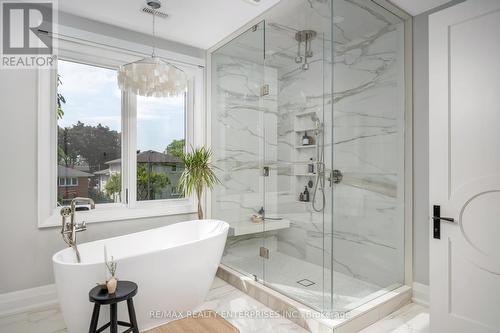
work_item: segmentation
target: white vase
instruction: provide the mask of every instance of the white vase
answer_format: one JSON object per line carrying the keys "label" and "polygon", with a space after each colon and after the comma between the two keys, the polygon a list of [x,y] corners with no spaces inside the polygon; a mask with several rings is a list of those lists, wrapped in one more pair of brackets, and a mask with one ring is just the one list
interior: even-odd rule
{"label": "white vase", "polygon": [[109,294],[111,294],[115,293],[117,286],[117,279],[115,277],[111,277],[106,283],[106,286]]}

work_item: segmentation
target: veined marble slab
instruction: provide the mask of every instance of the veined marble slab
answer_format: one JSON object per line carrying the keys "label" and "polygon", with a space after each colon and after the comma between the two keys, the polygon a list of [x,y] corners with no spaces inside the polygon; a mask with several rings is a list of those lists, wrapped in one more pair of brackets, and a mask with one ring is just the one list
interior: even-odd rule
{"label": "veined marble slab", "polygon": [[[273,231],[279,252],[300,260],[336,271],[354,279],[385,287],[402,282],[404,278],[404,89],[404,42],[403,25],[391,16],[359,1],[345,0],[291,0],[281,3],[267,14],[265,32],[265,49],[261,43],[264,31],[249,32],[224,47],[228,49],[213,56],[212,127],[215,164],[222,169],[219,174],[222,184],[215,189],[212,204],[213,217],[222,219],[234,224],[247,220],[262,207],[270,214],[290,221],[290,228]],[[313,135],[316,118],[323,123],[324,161],[326,170],[338,169],[346,175],[344,181],[332,187],[325,183],[325,210],[317,213],[310,203],[298,202],[299,194],[310,180],[316,182],[316,178],[306,174],[310,158],[316,159],[316,147],[302,147],[300,141],[304,130]],[[313,43],[309,70],[305,71],[294,60],[297,50],[295,31],[308,28],[319,32]],[[230,239],[225,259],[233,260],[238,246],[248,247],[248,237],[242,237],[241,241]],[[250,251],[254,257],[268,235],[261,235]],[[260,98],[260,85],[269,84],[271,94]],[[261,268],[255,274],[267,281],[266,271]],[[243,265],[247,257],[238,255],[235,265]],[[269,167],[269,175],[264,178],[263,167]],[[333,18],[334,31],[332,39],[330,27]],[[292,282],[282,288],[294,289]],[[335,18],[330,17],[333,2]],[[245,266],[233,268],[245,271]],[[267,58],[262,59],[263,48]]]}
{"label": "veined marble slab", "polygon": [[420,305],[412,303],[413,304],[409,304],[374,324],[360,331],[359,333],[429,333],[429,309]]}

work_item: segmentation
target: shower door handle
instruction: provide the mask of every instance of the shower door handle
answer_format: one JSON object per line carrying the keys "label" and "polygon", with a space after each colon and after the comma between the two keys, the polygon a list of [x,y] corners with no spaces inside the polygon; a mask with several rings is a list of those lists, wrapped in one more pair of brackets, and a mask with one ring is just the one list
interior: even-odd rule
{"label": "shower door handle", "polygon": [[433,224],[433,238],[436,239],[440,239],[440,231],[441,221],[447,221],[445,222],[455,223],[455,222],[454,218],[446,217],[441,217],[440,209],[440,205],[434,205],[433,208],[433,218],[432,216]]}

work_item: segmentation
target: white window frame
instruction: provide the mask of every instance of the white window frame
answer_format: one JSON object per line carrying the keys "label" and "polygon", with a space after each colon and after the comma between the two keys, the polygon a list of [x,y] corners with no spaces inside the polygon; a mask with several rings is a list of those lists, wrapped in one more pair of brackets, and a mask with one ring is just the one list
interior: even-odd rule
{"label": "white window frame", "polygon": [[[61,187],[77,187],[79,184],[78,178],[76,177],[59,177],[58,182],[58,186]],[[61,180],[64,180],[64,183],[61,183]],[[76,180],[74,184],[73,185],[73,180]],[[69,179],[69,184],[68,182]]]}
{"label": "white window frame", "polygon": [[[122,164],[122,203],[98,204],[95,210],[78,212],[80,219],[88,223],[115,221],[183,214],[193,214],[197,212],[195,195],[187,198],[142,201],[136,201],[136,170],[137,100],[134,94],[122,92],[122,150],[121,154]],[[57,118],[55,114],[56,107],[57,75],[56,70],[38,70],[38,91],[38,177],[37,181],[38,213],[38,228],[61,226],[60,214],[57,205]],[[205,72],[203,66],[172,60],[172,52],[165,51],[163,56],[169,56],[168,60],[185,71],[188,77],[188,91],[186,101],[185,139],[187,147],[205,145],[205,127],[204,78]],[[93,43],[61,36],[58,41],[58,59],[107,68],[117,69],[119,65],[140,59],[144,54],[119,48]],[[162,58],[162,50],[157,52]]]}

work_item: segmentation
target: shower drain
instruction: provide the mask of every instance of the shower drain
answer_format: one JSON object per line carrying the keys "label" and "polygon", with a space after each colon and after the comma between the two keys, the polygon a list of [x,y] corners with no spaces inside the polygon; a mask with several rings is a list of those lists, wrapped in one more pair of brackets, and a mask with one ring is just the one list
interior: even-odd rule
{"label": "shower drain", "polygon": [[311,286],[315,284],[316,283],[312,281],[307,279],[304,279],[297,281],[297,283],[303,286],[307,287]]}

